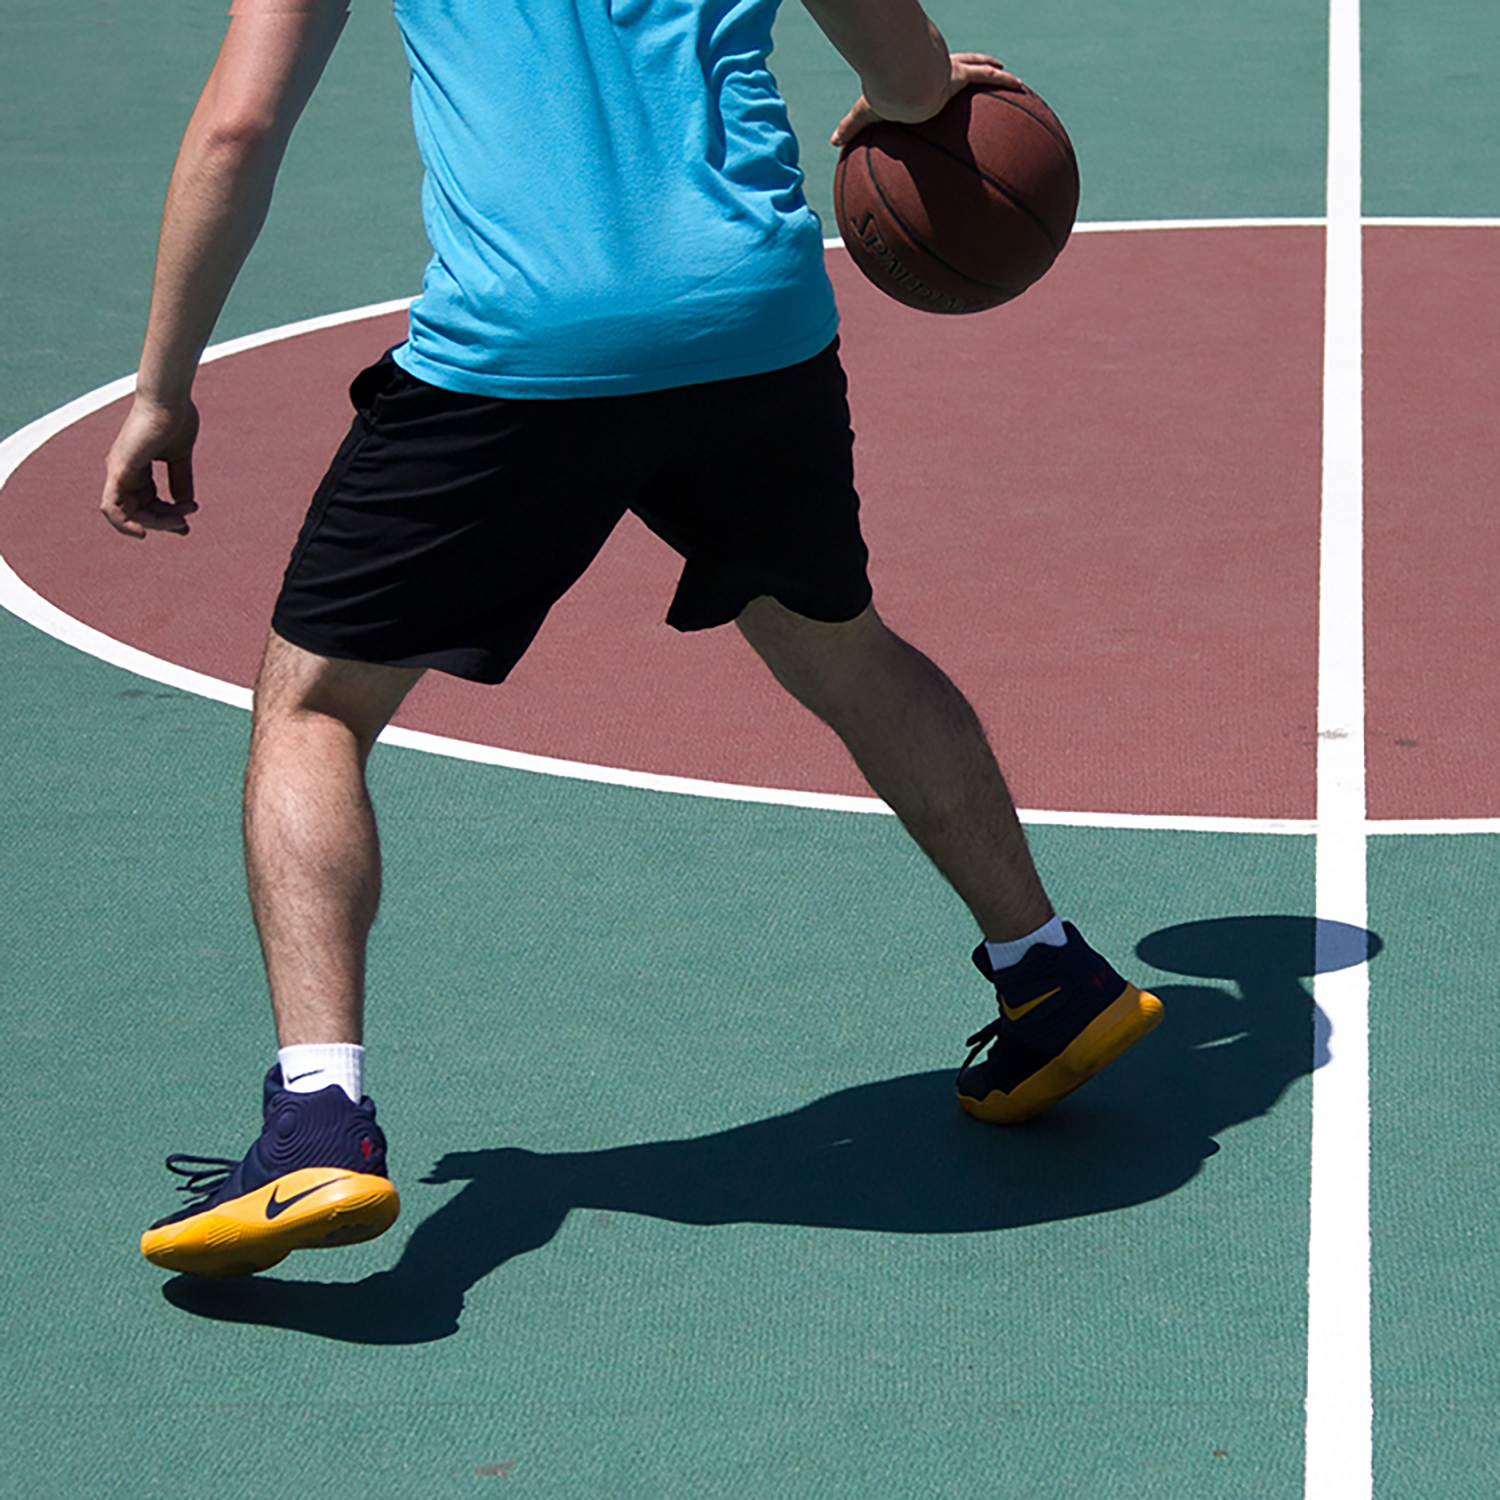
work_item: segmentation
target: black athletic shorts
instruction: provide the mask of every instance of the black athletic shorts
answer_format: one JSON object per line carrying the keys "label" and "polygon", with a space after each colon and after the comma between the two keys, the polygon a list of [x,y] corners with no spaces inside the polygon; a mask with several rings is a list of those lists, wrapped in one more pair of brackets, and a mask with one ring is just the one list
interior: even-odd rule
{"label": "black athletic shorts", "polygon": [[560,400],[512,400],[449,392],[413,378],[386,356],[352,382],[355,421],[311,503],[273,615],[273,629],[285,639],[319,655],[397,666],[433,668],[481,682],[501,682],[526,650],[552,606],[584,572],[627,509],[685,558],[666,623],[686,631],[732,621],[750,600],[768,594],[804,617],[833,622],[855,618],[871,600],[854,486],[846,384],[835,343],[816,358],[776,372],[650,393]]}

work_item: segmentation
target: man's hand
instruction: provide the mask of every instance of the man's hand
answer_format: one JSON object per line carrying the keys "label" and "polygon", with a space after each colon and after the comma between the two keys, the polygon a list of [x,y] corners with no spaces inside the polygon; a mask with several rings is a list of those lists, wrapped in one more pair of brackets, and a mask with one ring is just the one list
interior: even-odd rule
{"label": "man's hand", "polygon": [[[185,535],[189,532],[188,518],[196,509],[191,455],[198,431],[198,413],[190,400],[172,408],[138,396],[106,460],[106,479],[100,508],[111,525],[122,534],[143,540],[148,531],[165,531]],[[154,464],[165,463],[170,499],[161,498],[155,481]]]}
{"label": "man's hand", "polygon": [[[936,107],[920,118],[927,119],[937,115],[962,89],[975,85],[991,88],[1016,89],[1024,87],[1020,79],[1006,71],[1004,64],[985,54],[959,53],[950,55],[950,79]],[[830,144],[841,149],[866,127],[879,121],[896,118],[893,114],[882,114],[862,95],[833,132]],[[902,116],[901,123],[920,123]]]}
{"label": "man's hand", "polygon": [[[234,0],[223,45],[185,132],[168,192],[159,241],[151,307],[133,407],[109,455],[101,510],[117,531],[140,540],[149,530],[187,534],[187,518],[195,509],[191,458],[199,420],[189,396],[199,360],[232,285],[263,224],[286,145],[348,19],[348,0]],[[170,500],[158,494],[152,467],[165,463]]]}

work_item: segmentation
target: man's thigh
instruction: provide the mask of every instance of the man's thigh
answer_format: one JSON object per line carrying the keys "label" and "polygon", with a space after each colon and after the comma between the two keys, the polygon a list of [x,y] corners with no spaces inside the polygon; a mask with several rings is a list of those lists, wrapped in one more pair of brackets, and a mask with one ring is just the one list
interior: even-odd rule
{"label": "man's thigh", "polygon": [[774,372],[663,393],[661,460],[632,509],[686,559],[667,623],[684,630],[712,627],[735,619],[753,598],[769,596],[803,617],[833,623],[855,619],[871,600],[853,469],[853,441],[845,378],[834,343],[813,359]]}
{"label": "man's thigh", "polygon": [[[444,391],[411,377],[387,358],[359,375],[350,391],[357,411],[349,433],[315,495],[291,558],[272,622],[278,636],[317,655],[413,669],[435,668],[480,682],[501,682],[526,649],[552,605],[586,569],[627,507],[629,453],[603,464],[600,454],[618,446],[602,408],[588,425],[567,410],[586,403],[505,400]],[[622,483],[600,484],[600,469]],[[579,441],[580,425],[591,431],[591,441]]]}
{"label": "man's thigh", "polygon": [[415,670],[434,668],[482,682],[500,682],[524,653],[552,606],[591,563],[626,509],[632,509],[685,558],[667,622],[684,630],[732,621],[750,599],[766,594],[808,617],[838,622],[856,617],[871,600],[852,469],[852,442],[843,374],[833,347],[811,361],[767,374],[626,396],[553,400],[512,400],[451,393],[415,379],[386,358],[361,374],[351,387],[355,421],[310,506],[272,618],[276,635],[313,655]]}

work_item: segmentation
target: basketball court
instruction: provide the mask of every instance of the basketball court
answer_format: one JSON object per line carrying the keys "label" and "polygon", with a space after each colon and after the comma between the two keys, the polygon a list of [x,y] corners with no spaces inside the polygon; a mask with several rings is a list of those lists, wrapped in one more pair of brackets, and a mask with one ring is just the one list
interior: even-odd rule
{"label": "basketball court", "polygon": [[[932,6],[953,47],[994,49],[1057,108],[1083,167],[1082,223],[1053,272],[1015,304],[974,318],[931,318],[881,298],[830,245],[878,605],[966,689],[993,734],[1057,906],[1168,1008],[1153,1038],[1033,1127],[987,1130],[954,1107],[951,1078],[994,999],[969,968],[970,920],[822,729],[780,694],[732,631],[681,637],[662,626],[675,558],[628,520],[503,689],[425,678],[371,763],[389,869],[372,951],[371,1071],[404,1215],[375,1245],[298,1256],[254,1280],[217,1285],[163,1275],[135,1252],[141,1228],[171,1208],[164,1155],[245,1149],[272,1043],[237,843],[249,682],[302,507],[348,421],[347,380],[397,340],[424,262],[398,34],[383,8],[358,9],[291,149],[271,222],[227,310],[197,392],[204,420],[192,538],[125,542],[94,511],[139,348],[161,199],[176,142],[221,35],[223,15],[145,0],[59,9],[27,1],[0,20],[10,205],[3,218],[9,358],[0,372],[0,787],[10,875],[0,907],[7,1120],[0,1495],[262,1494],[299,1484],[394,1496],[960,1496],[1486,1500],[1500,1490],[1496,1094],[1483,953],[1500,893],[1494,395],[1500,383],[1499,24],[1491,6],[1287,1],[1214,13],[1178,0],[1129,16],[1089,0],[997,20],[974,0]],[[852,98],[851,78],[800,10],[786,8],[773,61],[801,136],[810,199],[831,226],[829,131]]]}

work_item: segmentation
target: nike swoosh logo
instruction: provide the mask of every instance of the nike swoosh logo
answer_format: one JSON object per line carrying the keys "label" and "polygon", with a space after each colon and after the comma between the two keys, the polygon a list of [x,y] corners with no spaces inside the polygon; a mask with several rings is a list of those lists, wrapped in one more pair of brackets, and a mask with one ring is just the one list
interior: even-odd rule
{"label": "nike swoosh logo", "polygon": [[325,1070],[321,1068],[316,1068],[294,1076],[285,1080],[285,1083],[289,1086],[306,1078],[320,1074]]}
{"label": "nike swoosh logo", "polygon": [[1017,1021],[1048,999],[1060,992],[1061,987],[1057,987],[1020,1006],[1014,1008],[1008,1005],[1002,997],[1000,1004],[1003,1015],[1008,1021]]}
{"label": "nike swoosh logo", "polygon": [[265,1219],[273,1220],[290,1207],[308,1196],[346,1179],[347,1173],[315,1185],[284,1200],[278,1200],[275,1186],[272,1195],[265,1208]]}

